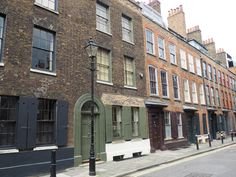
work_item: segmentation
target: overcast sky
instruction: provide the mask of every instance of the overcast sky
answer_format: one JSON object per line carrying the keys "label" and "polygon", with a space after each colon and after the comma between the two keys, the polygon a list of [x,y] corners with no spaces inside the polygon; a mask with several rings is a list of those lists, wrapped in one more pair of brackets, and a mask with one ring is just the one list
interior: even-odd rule
{"label": "overcast sky", "polygon": [[[201,28],[202,36],[203,40],[205,40],[212,37],[216,44],[216,49],[222,48],[233,57],[236,62],[236,47],[235,43],[236,37],[236,18],[235,1],[231,0],[224,0],[226,1],[218,0],[159,0],[161,3],[161,9],[163,18],[167,25],[168,10],[176,8],[180,5],[183,5],[183,9],[185,13],[186,23],[187,29],[197,25]],[[138,0],[145,2],[149,3],[149,0]]]}

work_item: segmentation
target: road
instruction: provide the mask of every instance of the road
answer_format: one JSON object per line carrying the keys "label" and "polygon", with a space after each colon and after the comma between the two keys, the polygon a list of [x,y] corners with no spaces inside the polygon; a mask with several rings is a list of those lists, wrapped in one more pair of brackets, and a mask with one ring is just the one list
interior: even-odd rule
{"label": "road", "polygon": [[133,174],[126,176],[129,177],[236,177],[236,145],[229,147],[210,152],[210,153],[200,155],[192,157],[179,161],[168,164],[162,165],[161,166],[150,169]]}

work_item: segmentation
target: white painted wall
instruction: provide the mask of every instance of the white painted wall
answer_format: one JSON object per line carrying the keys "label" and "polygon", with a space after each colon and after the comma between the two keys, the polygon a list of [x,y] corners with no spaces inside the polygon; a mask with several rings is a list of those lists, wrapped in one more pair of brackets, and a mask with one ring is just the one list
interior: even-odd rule
{"label": "white painted wall", "polygon": [[133,153],[139,152],[143,152],[140,154],[149,154],[150,152],[150,140],[148,139],[142,140],[144,139],[133,139],[135,140],[127,141],[119,141],[108,144],[106,144],[107,161],[112,161],[114,156],[124,155],[124,158],[128,158],[133,157]]}

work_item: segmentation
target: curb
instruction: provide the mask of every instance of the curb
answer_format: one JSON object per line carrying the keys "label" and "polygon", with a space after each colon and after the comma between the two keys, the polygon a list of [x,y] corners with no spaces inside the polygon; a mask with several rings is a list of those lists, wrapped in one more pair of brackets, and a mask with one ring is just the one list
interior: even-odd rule
{"label": "curb", "polygon": [[166,164],[172,163],[177,161],[185,159],[191,157],[206,153],[211,151],[215,151],[215,150],[230,146],[235,145],[236,143],[236,142],[232,142],[227,144],[226,144],[216,147],[212,148],[212,146],[210,149],[204,150],[200,152],[199,151],[195,153],[185,156],[171,160],[167,160],[166,162],[158,163],[148,166],[140,168],[133,170],[128,171],[124,173],[112,176],[113,177],[123,177],[130,174],[142,171],[156,167]]}

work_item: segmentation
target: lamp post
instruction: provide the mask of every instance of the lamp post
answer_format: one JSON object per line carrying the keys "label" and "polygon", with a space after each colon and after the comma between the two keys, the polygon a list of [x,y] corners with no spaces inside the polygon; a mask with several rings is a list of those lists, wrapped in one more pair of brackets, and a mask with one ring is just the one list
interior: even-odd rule
{"label": "lamp post", "polygon": [[92,100],[91,109],[91,140],[90,149],[89,166],[89,175],[91,176],[95,176],[96,174],[95,160],[96,158],[94,144],[95,144],[94,141],[94,105],[94,79],[96,68],[96,56],[98,47],[96,43],[90,38],[86,47],[85,48],[86,51],[90,59],[91,66],[90,71],[91,69],[91,102]]}

